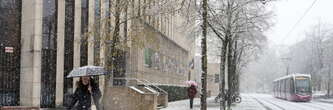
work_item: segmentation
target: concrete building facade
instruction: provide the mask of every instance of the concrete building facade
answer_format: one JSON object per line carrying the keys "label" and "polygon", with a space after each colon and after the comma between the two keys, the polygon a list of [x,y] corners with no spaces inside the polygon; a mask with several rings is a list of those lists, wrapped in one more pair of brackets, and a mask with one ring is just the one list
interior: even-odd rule
{"label": "concrete building facade", "polygon": [[[73,69],[86,65],[99,65],[103,66],[106,57],[104,51],[107,47],[102,43],[106,42],[98,36],[102,36],[103,32],[97,32],[104,28],[101,22],[111,14],[111,9],[108,0],[0,0],[0,11],[8,12],[17,12],[14,18],[18,21],[12,21],[18,25],[12,28],[20,30],[13,30],[13,33],[21,33],[9,36],[5,34],[0,35],[0,41],[3,51],[0,55],[0,57],[9,54],[12,48],[14,48],[13,56],[19,56],[12,61],[16,61],[16,69],[5,71],[4,68],[0,68],[0,78],[6,79],[10,72],[17,74],[13,83],[1,82],[4,86],[13,87],[16,93],[12,97],[16,103],[12,103],[1,101],[6,95],[1,95],[0,100],[0,105],[11,105],[34,106],[45,108],[52,108],[64,105],[69,94],[73,92],[76,79],[68,79],[64,77]],[[128,47],[126,59],[126,67],[125,78],[133,78],[143,80],[147,80],[153,84],[158,85],[164,85],[185,86],[185,81],[190,79],[190,74],[191,68],[188,66],[193,58],[194,52],[192,48],[194,43],[190,42],[183,32],[178,28],[181,24],[182,18],[176,13],[165,14],[150,16],[145,15],[136,19],[131,19],[126,23],[121,25],[121,33],[122,37],[126,36],[130,39],[127,43]],[[148,4],[138,0],[134,0],[133,7],[128,8],[129,15],[125,19],[135,16],[133,12],[140,11],[134,7],[138,4]],[[4,16],[5,13],[0,13],[0,19],[7,22],[0,21],[0,28],[8,27],[6,23],[12,18]],[[98,77],[102,91],[104,86],[104,76]],[[10,88],[5,89],[0,89],[0,94],[6,94]],[[1,9],[13,8],[14,11]],[[2,64],[3,67],[9,67],[8,64]],[[137,44],[141,40],[143,45]],[[4,33],[8,31],[0,30]],[[93,35],[88,33],[94,32]],[[10,37],[13,37],[12,42]]]}

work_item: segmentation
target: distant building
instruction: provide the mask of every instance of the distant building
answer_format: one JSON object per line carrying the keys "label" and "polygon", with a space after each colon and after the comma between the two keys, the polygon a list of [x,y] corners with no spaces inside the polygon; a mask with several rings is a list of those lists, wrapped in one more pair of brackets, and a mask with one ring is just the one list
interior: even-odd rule
{"label": "distant building", "polygon": [[219,93],[219,83],[220,67],[220,63],[208,63],[207,70],[208,71],[207,74],[208,74],[207,77],[207,90],[210,96],[217,96]]}

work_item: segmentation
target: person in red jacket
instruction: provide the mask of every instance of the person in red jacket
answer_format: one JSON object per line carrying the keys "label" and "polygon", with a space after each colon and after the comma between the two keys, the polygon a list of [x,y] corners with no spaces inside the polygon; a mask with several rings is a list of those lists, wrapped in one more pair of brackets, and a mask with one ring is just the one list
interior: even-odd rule
{"label": "person in red jacket", "polygon": [[192,110],[193,106],[193,101],[195,96],[197,92],[196,87],[193,85],[192,85],[186,90],[188,91],[188,95],[190,100],[190,107]]}

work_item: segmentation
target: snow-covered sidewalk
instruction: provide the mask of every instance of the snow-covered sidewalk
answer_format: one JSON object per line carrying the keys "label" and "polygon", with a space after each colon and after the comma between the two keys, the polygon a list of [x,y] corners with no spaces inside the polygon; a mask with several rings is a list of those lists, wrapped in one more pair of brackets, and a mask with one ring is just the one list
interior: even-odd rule
{"label": "snow-covered sidewalk", "polygon": [[314,100],[326,103],[332,103],[333,105],[333,98],[327,98],[326,95],[327,94],[326,91],[314,91],[312,97],[313,95],[313,98]]}
{"label": "snow-covered sidewalk", "polygon": [[[249,96],[242,96],[242,102],[238,104],[234,104],[232,107],[232,110],[265,110],[265,108],[253,98],[252,98]],[[170,102],[167,108],[163,108],[160,110],[191,110],[189,107],[189,100],[182,100],[180,101]],[[219,103],[215,103],[214,98],[215,97],[211,97],[207,99],[207,110],[219,110]],[[197,97],[194,101],[194,105],[192,110],[200,110],[200,99],[198,98]]]}
{"label": "snow-covered sidewalk", "polygon": [[329,98],[331,99],[317,99],[318,101],[328,103],[332,103],[333,105],[333,98]]}

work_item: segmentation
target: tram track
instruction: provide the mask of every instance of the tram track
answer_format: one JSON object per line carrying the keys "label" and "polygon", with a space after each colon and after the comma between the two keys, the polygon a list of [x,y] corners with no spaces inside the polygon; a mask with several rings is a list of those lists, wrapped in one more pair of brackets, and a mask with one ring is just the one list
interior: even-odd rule
{"label": "tram track", "polygon": [[287,110],[285,108],[275,103],[273,103],[273,102],[266,99],[261,99],[264,101],[272,105],[273,105],[278,108],[282,110]]}

